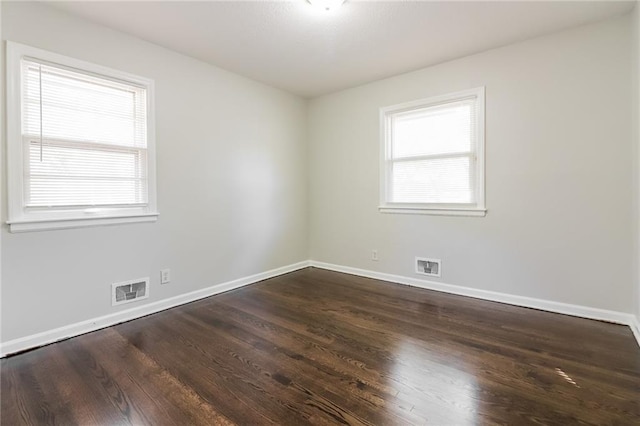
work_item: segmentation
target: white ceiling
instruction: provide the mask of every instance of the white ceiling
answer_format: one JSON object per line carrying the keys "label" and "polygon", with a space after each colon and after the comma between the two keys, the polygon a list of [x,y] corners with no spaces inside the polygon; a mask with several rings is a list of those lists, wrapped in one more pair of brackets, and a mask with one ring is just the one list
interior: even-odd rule
{"label": "white ceiling", "polygon": [[50,2],[55,7],[210,63],[228,70],[305,97],[317,96],[537,36],[623,14],[632,9],[635,2],[601,1],[464,2],[452,1],[364,1],[348,0],[339,10],[328,12],[317,10],[304,0],[284,1],[148,1]]}

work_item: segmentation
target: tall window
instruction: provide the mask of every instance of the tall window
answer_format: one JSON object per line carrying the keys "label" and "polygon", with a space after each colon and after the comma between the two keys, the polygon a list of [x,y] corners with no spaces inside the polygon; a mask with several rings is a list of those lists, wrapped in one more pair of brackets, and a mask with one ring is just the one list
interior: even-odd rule
{"label": "tall window", "polygon": [[157,214],[155,207],[152,92],[153,81],[15,43],[8,43],[8,87],[10,219],[11,231],[20,231],[155,220]]}
{"label": "tall window", "polygon": [[484,88],[470,90],[389,107],[381,108],[381,211],[386,212],[463,215],[484,215]]}

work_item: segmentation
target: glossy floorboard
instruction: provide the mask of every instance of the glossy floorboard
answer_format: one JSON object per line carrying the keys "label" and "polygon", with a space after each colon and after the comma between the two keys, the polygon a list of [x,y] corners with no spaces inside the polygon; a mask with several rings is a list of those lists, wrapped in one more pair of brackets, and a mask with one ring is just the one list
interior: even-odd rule
{"label": "glossy floorboard", "polygon": [[388,425],[423,424],[450,425],[483,424],[640,424],[640,350],[627,327],[439,293],[311,268],[5,359],[1,365],[1,425],[41,424],[86,425],[145,424],[161,425],[262,424],[365,424]]}

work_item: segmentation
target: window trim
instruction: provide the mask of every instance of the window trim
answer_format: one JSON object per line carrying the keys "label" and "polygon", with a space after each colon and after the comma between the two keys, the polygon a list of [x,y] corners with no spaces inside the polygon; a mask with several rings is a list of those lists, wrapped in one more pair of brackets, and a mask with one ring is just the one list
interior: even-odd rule
{"label": "window trim", "polygon": [[[154,222],[158,218],[156,191],[156,171],[154,89],[154,80],[22,44],[6,41],[7,129],[7,162],[8,222],[10,232],[19,232],[60,229],[142,222]],[[147,202],[145,206],[133,206],[108,208],[30,209],[25,205],[24,190],[25,180],[24,145],[22,131],[21,61],[24,56],[64,68],[69,68],[108,79],[145,87],[147,92]]]}
{"label": "window trim", "polygon": [[[485,193],[485,86],[431,97],[381,108],[379,113],[380,127],[380,203],[378,209],[381,213],[419,214],[459,216],[486,216]],[[477,202],[470,204],[456,203],[452,204],[438,203],[401,203],[387,201],[388,189],[390,185],[391,173],[389,172],[391,140],[391,118],[395,114],[454,102],[475,97],[477,102],[476,107],[476,133],[475,156],[476,192]]]}

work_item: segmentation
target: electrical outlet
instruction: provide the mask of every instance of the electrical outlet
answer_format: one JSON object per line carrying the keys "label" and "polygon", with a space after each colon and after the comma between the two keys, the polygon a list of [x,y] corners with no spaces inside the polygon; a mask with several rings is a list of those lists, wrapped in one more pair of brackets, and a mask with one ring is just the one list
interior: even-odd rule
{"label": "electrical outlet", "polygon": [[378,261],[379,259],[378,255],[378,251],[376,250],[372,250],[371,255],[371,260],[374,261]]}
{"label": "electrical outlet", "polygon": [[161,277],[161,284],[166,284],[170,282],[170,269],[164,269],[160,271]]}

